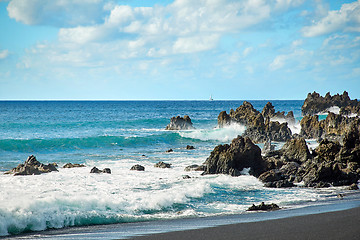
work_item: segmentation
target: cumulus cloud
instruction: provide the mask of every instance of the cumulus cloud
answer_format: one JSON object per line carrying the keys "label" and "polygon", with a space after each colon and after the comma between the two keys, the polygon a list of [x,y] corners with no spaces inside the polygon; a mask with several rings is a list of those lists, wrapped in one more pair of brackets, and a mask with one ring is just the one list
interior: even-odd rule
{"label": "cumulus cloud", "polygon": [[4,50],[0,50],[0,61],[2,59],[6,59],[9,55],[9,51],[6,49]]}
{"label": "cumulus cloud", "polygon": [[360,0],[352,3],[342,5],[340,10],[328,11],[326,15],[312,25],[308,26],[302,28],[302,32],[305,37],[314,37],[323,35],[331,33],[338,31],[351,32],[360,32]]}
{"label": "cumulus cloud", "polygon": [[101,22],[105,16],[107,10],[105,6],[104,0],[27,0],[11,0],[8,5],[7,10],[10,18],[12,18],[19,22],[30,25],[47,25],[59,27],[65,27],[83,25],[89,25]]}
{"label": "cumulus cloud", "polygon": [[302,49],[295,49],[294,51],[288,54],[284,54],[276,56],[269,66],[269,69],[273,71],[278,70],[284,68],[287,64],[288,66],[290,65],[296,69],[301,68],[312,62],[309,60],[313,54],[313,52]]}

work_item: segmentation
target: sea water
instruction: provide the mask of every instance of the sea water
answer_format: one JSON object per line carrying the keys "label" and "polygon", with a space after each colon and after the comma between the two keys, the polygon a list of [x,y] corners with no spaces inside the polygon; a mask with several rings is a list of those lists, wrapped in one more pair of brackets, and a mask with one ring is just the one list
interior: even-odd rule
{"label": "sea water", "polygon": [[[340,188],[312,189],[299,187],[284,189],[265,188],[259,180],[249,175],[234,177],[223,175],[211,175],[201,176],[201,172],[185,172],[184,167],[194,164],[202,165],[216,145],[228,143],[246,130],[244,126],[235,125],[224,128],[217,128],[217,116],[221,111],[235,109],[241,105],[243,101],[0,101],[0,236],[65,227],[145,221],[153,220],[198,217],[244,213],[249,206],[262,202],[275,203],[283,207],[292,207],[309,202],[314,202],[329,198],[335,198]],[[28,176],[5,175],[4,173],[26,160],[29,155],[35,155],[38,161],[45,163],[57,163],[59,172]],[[196,129],[183,131],[168,131],[164,130],[171,117],[189,115]],[[301,107],[304,101],[271,101],[277,111],[293,111],[296,119],[301,119]],[[90,170],[95,166],[100,169],[111,168],[111,174],[90,174]],[[85,168],[61,168],[68,162],[86,164]],[[167,169],[154,168],[154,164],[160,161],[170,163],[172,167]],[[260,112],[267,101],[250,101]],[[134,164],[139,164],[145,167],[145,171],[129,171]],[[187,150],[186,145],[193,145],[195,149]],[[293,131],[298,131],[298,125],[291,126]],[[274,143],[279,147],[284,143]],[[185,174],[191,178],[182,178]],[[165,152],[171,148],[173,152]]]}

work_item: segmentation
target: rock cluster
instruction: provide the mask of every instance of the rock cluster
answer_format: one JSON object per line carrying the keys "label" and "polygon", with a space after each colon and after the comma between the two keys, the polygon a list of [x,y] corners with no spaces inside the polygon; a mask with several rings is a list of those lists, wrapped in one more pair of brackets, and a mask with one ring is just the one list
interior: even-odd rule
{"label": "rock cluster", "polygon": [[[287,122],[286,121],[293,123],[295,120],[292,112],[289,112],[286,116],[284,112],[279,112],[275,113],[275,109],[270,102],[267,103],[261,113],[254,108],[250,102],[244,101],[242,105],[238,107],[235,111],[232,108],[229,115],[224,111],[219,114],[218,119],[218,126],[223,127],[230,124],[235,123],[243,125],[247,127],[244,136],[249,137],[252,141],[257,142],[266,142],[267,140],[280,141],[285,141],[292,138],[292,134]],[[278,121],[271,121],[271,118],[278,119],[283,119],[283,124]]]}
{"label": "rock cluster", "polygon": [[166,126],[165,130],[189,130],[194,129],[192,122],[189,116],[187,115],[183,116],[185,117],[176,116],[178,117],[172,117],[169,124]]}
{"label": "rock cluster", "polygon": [[160,161],[161,162],[156,163],[154,166],[154,167],[161,168],[171,168],[171,164]]}
{"label": "rock cluster", "polygon": [[239,176],[241,171],[245,168],[250,168],[250,174],[255,176],[259,176],[264,171],[265,167],[265,163],[262,158],[261,153],[261,149],[256,145],[247,137],[238,136],[237,138],[233,139],[230,145],[226,144],[216,146],[207,159],[204,164],[205,164],[206,168],[203,174],[228,174],[234,176]]}
{"label": "rock cluster", "polygon": [[323,97],[318,93],[314,91],[313,93],[309,93],[306,98],[302,107],[302,113],[305,117],[305,115],[313,115],[322,112],[326,111],[330,107],[336,106],[340,108],[340,113],[347,115],[351,113],[355,113],[360,114],[360,102],[356,100],[351,100],[348,95],[348,94],[345,90],[342,95],[337,94],[332,97],[329,92]]}
{"label": "rock cluster", "polygon": [[279,210],[280,208],[277,204],[271,203],[273,204],[265,204],[263,201],[261,204],[257,205],[253,204],[252,206],[247,209],[247,211],[270,211]]}
{"label": "rock cluster", "polygon": [[34,155],[30,155],[27,159],[24,163],[25,164],[20,164],[16,167],[5,173],[8,174],[14,174],[15,176],[22,175],[37,175],[54,171],[58,171],[56,167],[57,167],[57,163],[51,163],[46,165],[39,162]]}
{"label": "rock cluster", "polygon": [[97,167],[93,167],[90,172],[91,173],[106,173],[111,174],[111,169],[109,168],[105,168],[102,170],[98,169]]}

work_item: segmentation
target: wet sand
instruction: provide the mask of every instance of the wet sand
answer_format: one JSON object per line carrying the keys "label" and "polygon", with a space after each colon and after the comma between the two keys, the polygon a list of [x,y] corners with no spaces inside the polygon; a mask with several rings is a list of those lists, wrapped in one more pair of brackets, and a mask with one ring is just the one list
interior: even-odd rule
{"label": "wet sand", "polygon": [[257,239],[289,239],[293,240],[300,239],[339,239],[356,240],[360,239],[360,207],[349,209],[348,210],[300,216],[271,220],[255,222],[233,224],[201,229],[189,230],[155,234],[151,235],[134,237],[128,239],[139,240],[189,240],[193,239],[200,240],[208,240]]}

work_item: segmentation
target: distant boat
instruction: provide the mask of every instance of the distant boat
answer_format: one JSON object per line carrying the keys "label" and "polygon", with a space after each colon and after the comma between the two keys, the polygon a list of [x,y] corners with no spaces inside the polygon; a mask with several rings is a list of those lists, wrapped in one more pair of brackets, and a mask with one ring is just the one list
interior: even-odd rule
{"label": "distant boat", "polygon": [[210,95],[209,101],[213,101],[212,95]]}

